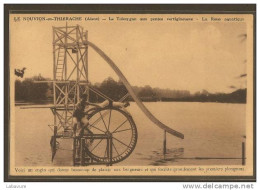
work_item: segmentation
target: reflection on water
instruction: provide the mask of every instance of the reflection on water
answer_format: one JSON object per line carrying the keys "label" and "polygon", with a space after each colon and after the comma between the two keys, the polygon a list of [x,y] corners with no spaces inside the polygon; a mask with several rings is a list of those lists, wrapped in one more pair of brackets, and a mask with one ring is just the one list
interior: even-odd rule
{"label": "reflection on water", "polygon": [[[167,154],[163,156],[163,144],[164,132],[147,119],[145,115],[140,110],[133,102],[128,109],[132,116],[136,124],[138,132],[138,138],[136,148],[128,158],[115,165],[139,165],[143,166],[148,165],[192,165],[241,164],[241,160],[237,159],[227,159],[229,158],[241,158],[241,143],[246,141],[245,124],[245,104],[196,103],[167,102],[157,102],[153,103],[145,103],[149,110],[162,122],[185,135],[185,139],[182,140],[167,134]],[[59,166],[72,166],[72,139],[59,140],[59,149],[53,162],[51,160],[50,138],[54,133],[49,129],[48,124],[53,124],[53,115],[49,109],[22,109],[15,107],[15,160],[17,166],[50,166],[54,165]],[[189,158],[218,158],[227,158],[225,159],[191,159]]]}
{"label": "reflection on water", "polygon": [[148,155],[144,155],[141,153],[135,153],[139,156],[141,157],[137,158],[141,160],[145,160],[149,161],[149,165],[159,166],[170,165],[174,165],[173,161],[174,162],[178,162],[178,158],[180,158],[182,157],[184,152],[184,148],[175,148],[173,149],[168,149],[166,150],[166,154],[163,154],[163,151],[161,150],[162,149],[153,151]]}

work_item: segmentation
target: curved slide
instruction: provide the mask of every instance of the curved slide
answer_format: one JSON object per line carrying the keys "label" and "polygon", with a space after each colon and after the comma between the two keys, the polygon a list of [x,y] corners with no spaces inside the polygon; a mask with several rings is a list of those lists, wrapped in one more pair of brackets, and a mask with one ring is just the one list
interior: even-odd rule
{"label": "curved slide", "polygon": [[94,49],[111,67],[120,78],[123,83],[127,89],[129,93],[132,97],[139,107],[148,118],[155,124],[162,129],[171,134],[182,139],[184,139],[184,135],[181,133],[167,126],[158,120],[145,106],[138,97],[133,90],[133,89],[130,84],[127,80],[123,74],[116,65],[101,49],[91,42],[87,41],[84,41],[84,44],[88,45]]}

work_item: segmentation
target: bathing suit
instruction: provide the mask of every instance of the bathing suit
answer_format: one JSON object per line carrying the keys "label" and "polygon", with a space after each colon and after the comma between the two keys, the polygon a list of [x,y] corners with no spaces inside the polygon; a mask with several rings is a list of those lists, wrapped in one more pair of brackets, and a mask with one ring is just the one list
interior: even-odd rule
{"label": "bathing suit", "polygon": [[81,102],[77,104],[76,108],[73,114],[73,117],[76,117],[79,122],[80,122],[83,117],[85,116],[84,111],[85,108],[87,104],[87,102],[83,101],[81,101]]}

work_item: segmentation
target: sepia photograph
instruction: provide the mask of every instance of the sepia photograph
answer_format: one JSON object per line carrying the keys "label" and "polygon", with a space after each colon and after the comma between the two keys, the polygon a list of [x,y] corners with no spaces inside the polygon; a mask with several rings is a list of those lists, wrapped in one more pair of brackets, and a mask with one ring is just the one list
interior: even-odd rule
{"label": "sepia photograph", "polygon": [[120,12],[120,8],[111,6],[115,11],[108,12],[89,7],[83,12],[49,11],[47,6],[42,12],[24,10],[18,6],[8,13],[8,47],[9,59],[5,66],[9,72],[4,74],[8,79],[8,97],[4,97],[8,103],[9,121],[5,128],[8,140],[5,151],[7,157],[6,172],[9,180],[24,179],[28,181],[37,176],[39,180],[56,176],[56,180],[71,177],[72,182],[77,175],[79,180],[89,180],[93,177],[115,181],[120,175],[123,181],[134,179],[146,181],[152,179],[159,181],[183,181],[185,176],[198,180],[204,181],[201,175],[210,180],[226,179],[255,180],[255,70],[255,11],[240,13],[208,13],[202,14],[197,12],[181,14],[169,9],[163,13],[159,10],[152,12]]}

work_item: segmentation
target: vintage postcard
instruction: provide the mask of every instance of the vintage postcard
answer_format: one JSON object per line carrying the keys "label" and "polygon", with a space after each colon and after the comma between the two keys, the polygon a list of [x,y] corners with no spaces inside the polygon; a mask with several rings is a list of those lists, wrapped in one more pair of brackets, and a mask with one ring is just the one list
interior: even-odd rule
{"label": "vintage postcard", "polygon": [[90,9],[87,5],[85,10],[78,11],[78,7],[52,10],[51,5],[44,5],[42,10],[24,5],[18,6],[6,6],[6,48],[7,58],[5,63],[7,83],[5,100],[7,104],[6,112],[8,120],[5,126],[6,180],[43,181],[67,180],[76,181],[106,180],[117,181],[176,181],[199,180],[255,181],[255,175],[255,42],[255,7],[251,5],[251,10],[237,11],[233,9],[228,12],[219,10],[211,12],[205,8],[205,12],[191,11],[176,12],[173,5],[163,11],[161,7],[148,7],[147,11],[137,10],[139,6],[121,9],[117,6]]}

